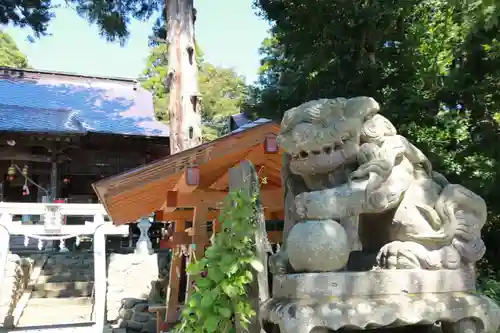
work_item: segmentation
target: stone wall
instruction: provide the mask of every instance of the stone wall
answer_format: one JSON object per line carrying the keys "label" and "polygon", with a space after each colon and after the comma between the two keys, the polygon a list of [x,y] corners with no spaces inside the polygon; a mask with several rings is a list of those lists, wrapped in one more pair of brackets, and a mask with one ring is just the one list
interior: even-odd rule
{"label": "stone wall", "polygon": [[131,298],[122,299],[119,315],[119,327],[124,328],[129,332],[148,333],[156,333],[156,314],[148,312],[148,307],[149,303],[148,300]]}
{"label": "stone wall", "polygon": [[165,269],[165,255],[161,254],[146,255],[134,254],[120,254],[114,253],[109,256],[108,273],[107,304],[107,321],[118,323],[122,328],[126,328],[130,332],[150,332],[154,333],[156,330],[156,319],[154,314],[148,312],[148,304],[156,304],[164,302],[162,293],[159,287],[162,283],[161,274]]}
{"label": "stone wall", "polygon": [[2,322],[4,326],[11,326],[13,318],[12,317],[13,312],[16,307],[19,300],[28,286],[30,278],[34,265],[34,260],[29,258],[22,258],[15,254],[10,253],[7,260],[0,298],[0,306],[2,317]]}

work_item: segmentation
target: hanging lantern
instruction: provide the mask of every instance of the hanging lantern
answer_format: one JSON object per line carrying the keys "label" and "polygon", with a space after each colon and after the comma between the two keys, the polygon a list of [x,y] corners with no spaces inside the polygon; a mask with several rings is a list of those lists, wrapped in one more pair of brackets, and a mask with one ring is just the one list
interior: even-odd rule
{"label": "hanging lantern", "polygon": [[16,170],[14,166],[15,165],[11,165],[8,169],[7,175],[8,174],[10,176],[15,176],[16,172]]}
{"label": "hanging lantern", "polygon": [[188,186],[198,186],[200,182],[200,169],[197,167],[188,167],[185,172],[186,172],[186,182]]}
{"label": "hanging lantern", "polygon": [[12,181],[15,179],[16,171],[15,167],[13,166],[15,165],[11,165],[8,169],[7,174],[7,180]]}
{"label": "hanging lantern", "polygon": [[25,164],[22,170],[22,175],[25,177],[29,176],[28,175],[28,166],[26,165]]}
{"label": "hanging lantern", "polygon": [[278,152],[278,148],[277,139],[276,135],[269,135],[265,137],[264,147],[265,153],[269,154],[270,153],[276,153]]}
{"label": "hanging lantern", "polygon": [[69,184],[71,181],[72,180],[68,177],[66,177],[63,179],[63,183],[65,184]]}

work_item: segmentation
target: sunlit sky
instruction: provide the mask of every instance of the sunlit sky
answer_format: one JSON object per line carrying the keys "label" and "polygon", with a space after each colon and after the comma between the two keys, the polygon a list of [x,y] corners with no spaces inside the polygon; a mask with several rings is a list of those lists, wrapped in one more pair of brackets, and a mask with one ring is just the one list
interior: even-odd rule
{"label": "sunlit sky", "polygon": [[[117,43],[109,43],[99,35],[96,27],[90,25],[70,8],[58,8],[56,12],[56,17],[51,23],[49,31],[52,35],[38,39],[32,44],[26,37],[31,34],[30,30],[10,27],[5,29],[15,40],[21,51],[28,56],[29,64],[36,69],[61,71],[92,75],[136,78],[143,71],[148,51],[148,40],[153,22],[141,22],[135,21],[130,25],[131,36],[126,45],[122,47]],[[196,31],[197,41],[203,50],[205,59],[215,65],[234,68],[238,73],[246,77],[249,84],[256,78],[256,72],[259,66],[259,58],[258,49],[263,39],[267,36],[268,24],[257,16],[252,6],[252,0],[194,0],[197,11]]]}

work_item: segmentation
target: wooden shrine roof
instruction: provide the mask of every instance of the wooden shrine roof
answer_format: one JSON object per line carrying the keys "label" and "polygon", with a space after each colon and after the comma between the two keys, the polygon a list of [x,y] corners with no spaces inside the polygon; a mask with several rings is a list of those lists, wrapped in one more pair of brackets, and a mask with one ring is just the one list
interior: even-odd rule
{"label": "wooden shrine roof", "polygon": [[[267,136],[276,136],[279,132],[279,124],[272,122],[267,122],[245,130],[232,133],[216,140],[199,146],[155,161],[127,172],[101,180],[93,185],[94,189],[109,215],[115,224],[121,224],[128,223],[159,210],[173,211],[178,207],[193,207],[201,205],[217,208],[219,204],[227,194],[228,184],[228,170],[243,160],[250,160],[254,164],[261,179],[265,179],[261,192],[261,202],[271,211],[281,211],[283,206],[283,196],[280,173],[282,160],[282,153],[266,154],[264,150],[264,143]],[[199,168],[200,178],[198,186],[187,186],[186,181],[186,169],[194,165]]]}

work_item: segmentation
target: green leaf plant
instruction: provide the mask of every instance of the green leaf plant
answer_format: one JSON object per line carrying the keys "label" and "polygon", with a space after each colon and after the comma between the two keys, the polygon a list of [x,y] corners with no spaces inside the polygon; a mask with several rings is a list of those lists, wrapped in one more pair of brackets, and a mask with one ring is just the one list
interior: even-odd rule
{"label": "green leaf plant", "polygon": [[205,252],[205,257],[190,264],[186,270],[194,282],[191,287],[194,288],[182,311],[180,323],[175,327],[175,332],[181,333],[192,333],[235,332],[235,325],[246,329],[249,321],[256,313],[249,304],[248,297],[248,290],[253,278],[253,271],[258,270],[263,267],[256,257],[254,236],[257,226],[255,215],[257,196],[249,194],[243,191],[231,191],[223,204],[219,218],[221,225],[221,231],[213,234],[210,245]]}

